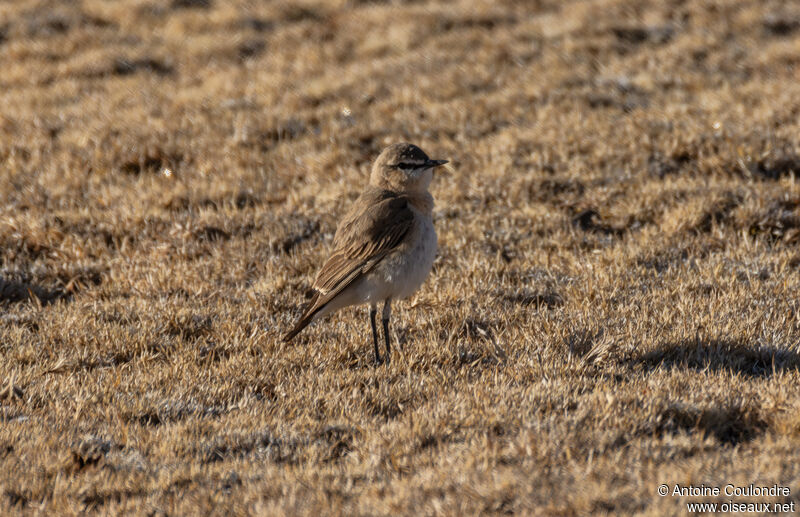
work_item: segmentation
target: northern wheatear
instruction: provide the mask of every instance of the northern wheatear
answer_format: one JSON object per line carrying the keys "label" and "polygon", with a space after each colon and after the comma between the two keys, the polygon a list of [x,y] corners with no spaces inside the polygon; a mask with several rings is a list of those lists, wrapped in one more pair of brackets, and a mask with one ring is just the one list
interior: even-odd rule
{"label": "northern wheatear", "polygon": [[433,198],[428,191],[435,167],[445,164],[448,160],[432,160],[417,146],[406,143],[396,143],[384,149],[373,165],[368,185],[341,221],[334,236],[332,252],[317,275],[313,287],[313,296],[294,328],[283,338],[288,342],[311,322],[344,307],[368,303],[376,362],[381,363],[376,324],[377,304],[383,303],[382,318],[387,364],[390,360],[389,320],[391,313],[391,300],[409,297],[420,287],[431,270],[437,248],[437,238],[432,219]]}

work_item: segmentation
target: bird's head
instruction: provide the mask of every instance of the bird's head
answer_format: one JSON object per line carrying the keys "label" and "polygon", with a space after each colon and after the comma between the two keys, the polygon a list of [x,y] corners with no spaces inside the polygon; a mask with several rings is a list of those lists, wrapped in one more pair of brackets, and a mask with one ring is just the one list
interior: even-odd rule
{"label": "bird's head", "polygon": [[448,160],[431,160],[424,151],[415,145],[407,143],[396,143],[385,148],[374,162],[370,178],[370,183],[375,186],[399,192],[423,192],[427,190],[432,178],[433,168],[448,163]]}

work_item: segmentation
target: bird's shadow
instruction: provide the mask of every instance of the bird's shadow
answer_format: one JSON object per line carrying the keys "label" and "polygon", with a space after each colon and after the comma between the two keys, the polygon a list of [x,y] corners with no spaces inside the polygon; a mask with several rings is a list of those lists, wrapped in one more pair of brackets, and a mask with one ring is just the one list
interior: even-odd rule
{"label": "bird's shadow", "polygon": [[68,293],[61,289],[49,289],[33,283],[0,277],[0,304],[5,303],[20,303],[30,301],[37,301],[43,305],[52,303],[60,299],[64,299],[69,297]]}
{"label": "bird's shadow", "polygon": [[754,346],[743,342],[723,339],[706,341],[698,340],[689,340],[664,344],[640,357],[632,359],[633,363],[642,365],[649,370],[681,368],[697,370],[728,371],[751,377],[771,377],[774,373],[784,371],[800,371],[800,355],[792,350],[770,346]]}

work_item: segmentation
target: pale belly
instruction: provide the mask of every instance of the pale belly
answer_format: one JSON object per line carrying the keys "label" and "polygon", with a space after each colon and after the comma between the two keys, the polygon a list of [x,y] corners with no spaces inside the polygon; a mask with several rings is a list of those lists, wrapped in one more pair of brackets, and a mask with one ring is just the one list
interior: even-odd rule
{"label": "pale belly", "polygon": [[354,282],[314,317],[315,320],[346,306],[368,303],[374,306],[388,299],[404,299],[415,293],[424,282],[430,273],[437,251],[437,236],[432,222],[429,218],[418,217],[418,224],[409,238],[407,245],[388,255],[369,272]]}
{"label": "pale belly", "polygon": [[394,286],[392,298],[407,298],[417,291],[429,275],[436,255],[437,247],[437,236],[431,220],[425,219],[420,224],[418,237],[412,245],[411,250],[400,258],[393,261],[393,267],[387,270],[387,281]]}
{"label": "pale belly", "polygon": [[377,303],[389,298],[394,299],[401,299],[409,297],[418,290],[430,273],[437,252],[437,236],[432,222],[426,218],[418,218],[419,225],[414,229],[414,233],[409,240],[407,247],[387,256],[368,274],[363,279],[358,288],[362,302]]}

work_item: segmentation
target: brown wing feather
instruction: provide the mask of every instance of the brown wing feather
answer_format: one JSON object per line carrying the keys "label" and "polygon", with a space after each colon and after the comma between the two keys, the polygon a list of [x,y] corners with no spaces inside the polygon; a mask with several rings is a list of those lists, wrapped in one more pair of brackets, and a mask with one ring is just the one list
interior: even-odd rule
{"label": "brown wing feather", "polygon": [[[334,250],[319,272],[313,286],[315,293],[297,324],[283,339],[287,341],[291,339],[311,322],[314,315],[336,296],[361,276],[369,271],[390,252],[402,243],[412,226],[414,217],[406,199],[388,191],[367,191],[355,204],[354,209],[343,220],[334,238]],[[365,206],[369,207],[359,213],[355,211]]]}

